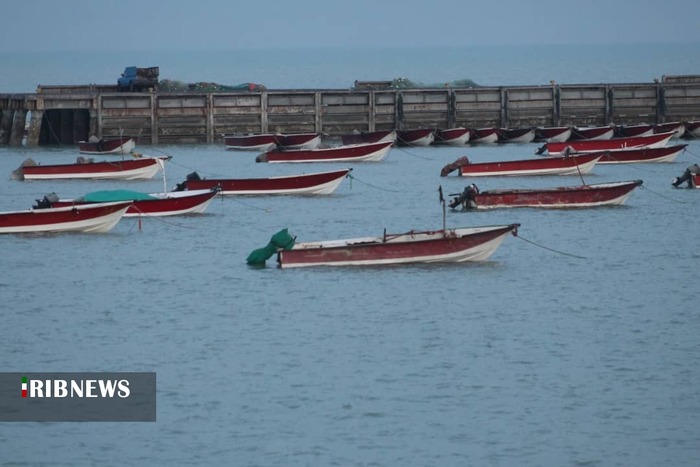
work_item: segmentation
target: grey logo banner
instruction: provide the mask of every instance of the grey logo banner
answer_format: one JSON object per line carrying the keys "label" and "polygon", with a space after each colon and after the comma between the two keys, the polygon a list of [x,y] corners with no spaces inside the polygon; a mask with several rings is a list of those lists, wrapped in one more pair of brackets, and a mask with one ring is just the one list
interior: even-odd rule
{"label": "grey logo banner", "polygon": [[34,421],[38,422],[83,421],[128,421],[133,422],[156,421],[156,372],[49,372],[45,373],[33,372],[1,372],[0,377],[0,421]]}

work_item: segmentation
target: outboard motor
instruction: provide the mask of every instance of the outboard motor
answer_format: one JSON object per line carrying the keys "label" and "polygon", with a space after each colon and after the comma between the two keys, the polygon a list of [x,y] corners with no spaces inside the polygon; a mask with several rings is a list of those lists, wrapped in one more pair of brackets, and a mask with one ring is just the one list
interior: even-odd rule
{"label": "outboard motor", "polygon": [[479,193],[479,189],[475,184],[471,184],[465,188],[463,192],[454,198],[452,200],[449,204],[450,209],[454,209],[461,204],[463,209],[475,209],[477,206],[476,197]]}
{"label": "outboard motor", "polygon": [[36,199],[36,203],[33,207],[33,209],[44,209],[51,208],[54,203],[59,201],[59,199],[55,192],[53,192],[44,196],[42,200]]}
{"label": "outboard motor", "polygon": [[187,188],[187,182],[190,181],[201,180],[201,178],[197,172],[196,171],[191,173],[190,173],[186,176],[186,180],[181,183],[177,184],[176,185],[173,191],[185,191]]}
{"label": "outboard motor", "polygon": [[687,188],[696,188],[693,179],[693,175],[700,174],[700,167],[698,164],[694,164],[688,167],[680,177],[675,177],[672,184],[675,188],[679,187],[682,183],[687,182]]}

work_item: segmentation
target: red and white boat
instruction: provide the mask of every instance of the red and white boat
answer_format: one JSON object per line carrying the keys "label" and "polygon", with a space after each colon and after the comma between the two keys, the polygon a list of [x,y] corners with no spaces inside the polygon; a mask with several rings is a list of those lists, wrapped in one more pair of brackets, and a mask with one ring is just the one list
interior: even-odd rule
{"label": "red and white boat", "polygon": [[488,259],[500,245],[508,234],[516,235],[519,224],[450,229],[433,231],[411,231],[399,234],[384,234],[378,237],[366,237],[325,241],[296,243],[289,249],[280,249],[277,253],[278,264],[282,268],[319,266],[360,266],[423,263],[458,263],[470,261],[482,261]]}
{"label": "red and white boat", "polygon": [[654,134],[654,125],[650,124],[639,124],[635,125],[620,125],[615,127],[615,136],[620,137],[625,137],[646,136]]}
{"label": "red and white boat", "polygon": [[529,143],[535,140],[535,130],[531,128],[514,128],[512,129],[504,128],[498,130],[498,141],[502,143]]}
{"label": "red and white boat", "polygon": [[146,157],[123,160],[96,162],[87,161],[68,164],[42,165],[36,165],[32,159],[25,160],[21,166],[13,172],[13,178],[21,180],[79,179],[118,179],[127,180],[150,179],[164,169],[164,162],[171,159],[170,155],[165,157]]}
{"label": "red and white boat", "polygon": [[464,145],[469,141],[470,135],[470,131],[468,128],[458,127],[459,128],[439,129],[434,130],[434,139],[433,144],[446,145]]}
{"label": "red and white boat", "polygon": [[382,142],[378,143],[374,143],[351,145],[345,145],[333,147],[308,150],[278,151],[270,151],[256,157],[256,162],[284,163],[329,162],[373,162],[380,161],[385,158],[390,149],[393,144],[392,142]]}
{"label": "red and white boat", "polygon": [[136,139],[132,137],[126,137],[124,138],[101,140],[96,142],[84,141],[78,142],[79,148],[79,152],[83,154],[97,155],[114,154],[128,154],[136,147]]}
{"label": "red and white boat", "polygon": [[665,147],[673,136],[673,133],[661,133],[647,136],[643,136],[624,138],[615,138],[607,140],[569,141],[562,143],[545,143],[538,151],[539,154],[546,152],[550,155],[554,156],[558,155],[564,151],[572,151],[575,153],[581,153],[628,149],[651,148]]}
{"label": "red and white boat", "polygon": [[667,122],[669,123],[658,124],[654,126],[654,133],[661,133],[676,132],[672,138],[673,139],[678,139],[684,136],[686,131],[686,125],[682,122]]}
{"label": "red and white boat", "polygon": [[480,191],[472,186],[466,188],[464,192],[456,196],[449,204],[451,209],[476,210],[486,210],[504,208],[531,207],[536,208],[584,208],[614,205],[622,205],[634,189],[642,184],[641,180],[628,181],[565,187],[516,189],[500,189],[484,191]]}
{"label": "red and white boat", "polygon": [[433,142],[435,137],[433,129],[427,128],[422,129],[402,130],[397,131],[397,137],[396,142],[398,145],[409,146],[428,146]]}
{"label": "red and white boat", "polygon": [[604,126],[600,127],[577,127],[573,128],[569,141],[594,140],[604,140],[611,139],[614,135],[614,127],[610,126]]}
{"label": "red and white boat", "polygon": [[318,148],[321,141],[321,135],[318,133],[298,133],[294,134],[277,134],[277,144],[281,150],[300,150],[298,149],[310,150]]}
{"label": "red and white boat", "polygon": [[296,175],[265,178],[227,179],[200,179],[196,172],[188,176],[186,181],[178,185],[179,189],[195,190],[221,188],[221,195],[325,195],[332,194],[352,169],[348,168],[342,170]]}
{"label": "red and white boat", "polygon": [[469,142],[473,144],[493,144],[498,142],[499,137],[497,128],[478,128],[476,129],[470,129],[470,135]]}
{"label": "red and white boat", "polygon": [[42,210],[46,206],[54,208],[91,205],[96,203],[129,201],[130,205],[122,217],[155,216],[159,217],[203,213],[217,193],[219,189],[201,189],[203,190],[179,191],[160,193],[144,193],[125,190],[110,190],[93,192],[76,199],[59,199],[55,200],[48,196],[38,203],[38,211]]}
{"label": "red and white boat", "polygon": [[700,120],[698,121],[690,121],[685,123],[686,135],[691,137],[694,138],[700,138]]}
{"label": "red and white boat", "polygon": [[602,156],[598,163],[603,164],[647,163],[660,163],[673,162],[686,148],[687,144],[676,145],[658,148],[646,148],[634,149],[614,150],[601,152]]}
{"label": "red and white boat", "polygon": [[42,209],[29,209],[21,211],[0,212],[0,234],[16,233],[47,233],[70,232],[97,233],[105,233],[113,228],[131,205],[130,202],[102,203],[87,205]]}
{"label": "red and white boat", "polygon": [[341,141],[343,145],[359,144],[383,142],[396,142],[397,134],[395,130],[382,130],[384,131],[365,132],[353,134],[341,135]]}
{"label": "red and white boat", "polygon": [[572,131],[572,127],[541,127],[536,129],[536,141],[551,142],[562,142],[566,141],[570,138]]}
{"label": "red and white boat", "polygon": [[601,157],[599,153],[562,157],[553,157],[519,160],[491,162],[471,163],[467,157],[463,157],[444,167],[441,172],[441,176],[445,176],[459,168],[459,176],[470,177],[513,176],[567,175],[577,175],[589,173]]}
{"label": "red and white boat", "polygon": [[229,135],[224,135],[224,140],[226,149],[248,151],[268,151],[277,147],[277,135],[268,133],[268,134]]}

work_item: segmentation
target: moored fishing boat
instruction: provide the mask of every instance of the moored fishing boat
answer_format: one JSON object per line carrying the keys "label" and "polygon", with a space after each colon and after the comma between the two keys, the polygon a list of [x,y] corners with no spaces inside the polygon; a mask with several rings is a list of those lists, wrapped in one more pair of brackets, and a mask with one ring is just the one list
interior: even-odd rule
{"label": "moored fishing boat", "polygon": [[101,203],[89,205],[42,209],[30,209],[19,211],[0,212],[0,234],[77,232],[90,233],[105,233],[112,229],[130,206],[132,202],[118,202],[114,203]]}
{"label": "moored fishing boat", "polygon": [[277,145],[282,150],[297,150],[302,149],[309,150],[318,148],[321,141],[321,135],[318,133],[291,133],[289,134],[277,134]]}
{"label": "moored fishing boat", "polygon": [[77,163],[45,165],[37,164],[31,159],[25,160],[21,166],[13,172],[13,178],[20,180],[80,179],[119,179],[126,180],[151,179],[155,174],[164,169],[164,162],[171,159],[170,155],[163,157],[144,157],[122,160],[95,162],[79,157]]}
{"label": "moored fishing boat", "polygon": [[685,135],[692,138],[700,138],[700,120],[695,121],[689,121],[685,123]]}
{"label": "moored fishing boat", "polygon": [[616,138],[605,140],[571,141],[560,143],[547,143],[538,149],[537,153],[542,154],[545,152],[552,156],[560,155],[563,151],[571,151],[575,153],[581,153],[640,148],[650,148],[665,147],[672,137],[674,133],[660,133],[647,136],[643,136],[624,138]]}
{"label": "moored fishing boat", "polygon": [[458,128],[436,129],[434,132],[435,137],[433,143],[437,145],[465,145],[469,140],[470,132],[469,128],[459,127]]}
{"label": "moored fishing boat", "polygon": [[686,125],[682,122],[669,122],[665,123],[654,125],[654,133],[663,133],[674,132],[672,139],[678,139],[682,138],[685,134],[686,130]]}
{"label": "moored fishing boat", "polygon": [[136,145],[136,139],[132,137],[123,137],[125,138],[110,139],[94,141],[82,141],[78,142],[79,148],[79,152],[83,154],[96,155],[119,154],[127,154],[134,150]]}
{"label": "moored fishing boat", "polygon": [[513,176],[565,175],[577,175],[589,173],[600,158],[602,154],[582,154],[577,156],[557,157],[551,157],[531,159],[490,162],[471,163],[467,157],[462,157],[444,167],[441,172],[441,176],[446,176],[453,171],[459,169],[459,176],[470,177]]}
{"label": "moored fishing boat", "polygon": [[469,143],[474,144],[492,144],[498,142],[498,128],[476,128],[474,129],[470,129],[470,134]]}
{"label": "moored fishing boat", "polygon": [[397,134],[395,130],[381,130],[383,131],[365,132],[342,135],[341,137],[341,141],[343,145],[385,142],[396,142]]}
{"label": "moored fishing boat", "polygon": [[504,128],[502,129],[498,129],[497,133],[498,135],[498,141],[502,143],[529,143],[535,140],[535,130],[532,128]]}
{"label": "moored fishing boat", "polygon": [[43,200],[38,201],[36,209],[87,205],[98,203],[124,201],[132,202],[122,217],[154,216],[175,216],[189,214],[203,213],[218,192],[218,188],[209,189],[155,193],[145,193],[127,190],[108,190],[92,192],[75,199],[54,199],[53,194],[45,196]]}
{"label": "moored fishing boat", "polygon": [[648,135],[654,134],[654,125],[650,124],[638,124],[634,125],[619,125],[615,127],[615,136],[619,137],[649,136]]}
{"label": "moored fishing boat", "polygon": [[453,209],[474,210],[484,210],[504,208],[530,207],[541,208],[585,208],[602,206],[619,205],[623,204],[635,188],[642,185],[642,180],[628,181],[575,186],[544,188],[510,189],[500,189],[481,191],[473,184],[467,187],[450,202],[449,207]]}
{"label": "moored fishing boat", "polygon": [[221,195],[325,195],[332,194],[337,188],[344,178],[346,178],[352,169],[348,168],[334,171],[264,178],[224,179],[201,179],[196,172],[188,175],[186,181],[178,185],[178,189],[195,190],[221,188]]}
{"label": "moored fishing boat", "polygon": [[277,147],[277,135],[269,133],[265,134],[228,135],[224,135],[225,149],[247,151],[268,151]]}
{"label": "moored fishing boat", "polygon": [[647,163],[660,163],[673,162],[686,148],[687,144],[676,145],[657,148],[648,148],[630,149],[605,151],[601,152],[602,156],[598,163],[603,164]]}
{"label": "moored fishing boat", "polygon": [[535,141],[552,142],[563,142],[568,140],[571,135],[572,131],[572,127],[540,127],[535,130],[536,136]]}
{"label": "moored fishing boat", "polygon": [[294,163],[319,162],[373,162],[380,161],[385,158],[390,149],[393,144],[392,142],[381,142],[377,143],[372,143],[352,145],[345,145],[333,147],[307,150],[279,151],[270,151],[256,157],[256,162],[283,163],[287,162]]}
{"label": "moored fishing boat", "polygon": [[430,128],[421,128],[423,129],[403,130],[397,131],[397,137],[396,142],[398,145],[409,146],[429,146],[434,140],[434,130]]}
{"label": "moored fishing boat", "polygon": [[603,126],[599,127],[574,127],[569,139],[570,141],[589,140],[604,140],[611,139],[614,135],[614,127],[610,126]]}
{"label": "moored fishing boat", "polygon": [[[448,229],[433,231],[413,231],[397,234],[389,234],[385,232],[382,236],[353,238],[313,242],[296,242],[294,238],[284,244],[284,248],[277,248],[277,264],[282,268],[321,266],[365,266],[422,263],[459,263],[471,261],[483,261],[489,258],[501,244],[508,234],[516,235],[519,224],[502,225]],[[253,254],[248,259],[249,264],[253,264],[250,259]]]}

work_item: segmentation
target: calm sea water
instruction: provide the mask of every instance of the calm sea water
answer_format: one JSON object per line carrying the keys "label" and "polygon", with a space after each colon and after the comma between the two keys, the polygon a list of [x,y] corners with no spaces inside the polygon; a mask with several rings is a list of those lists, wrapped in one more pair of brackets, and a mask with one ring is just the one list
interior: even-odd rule
{"label": "calm sea water", "polygon": [[[490,260],[480,264],[279,270],[271,260],[265,269],[247,267],[244,258],[285,226],[301,240],[319,240],[442,227],[437,188],[455,194],[468,182],[457,177],[439,178],[440,167],[465,154],[476,161],[533,157],[536,144],[483,147],[393,149],[384,162],[353,165],[354,180],[345,180],[334,195],[323,197],[256,197],[216,199],[204,215],[164,219],[122,220],[112,232],[102,235],[1,236],[0,296],[4,320],[0,330],[3,371],[156,371],[158,379],[158,421],[154,423],[0,423],[0,461],[10,464],[279,465],[698,465],[700,461],[700,316],[696,308],[698,190],[672,190],[670,180],[700,158],[700,143],[694,140],[674,164],[597,166],[585,182],[643,179],[644,183],[622,207],[553,211],[526,209],[446,214],[449,227],[521,222],[520,237],[508,237]],[[67,198],[98,189],[121,188],[160,192],[163,179],[135,182],[16,182],[8,176],[27,156],[46,164],[76,160],[76,147],[0,150],[0,210],[24,209],[51,190]],[[260,177],[326,170],[330,165],[255,164],[255,153],[226,152],[221,145],[142,147],[145,154],[171,154],[166,184],[169,188],[194,170],[208,177]],[[476,180],[481,189],[579,184],[578,176]],[[673,70],[647,67],[646,74],[686,72],[681,63]],[[355,80],[355,67],[345,64],[347,82]],[[459,77],[474,77],[469,63]]]}

